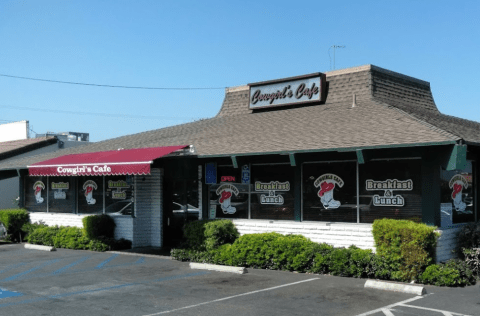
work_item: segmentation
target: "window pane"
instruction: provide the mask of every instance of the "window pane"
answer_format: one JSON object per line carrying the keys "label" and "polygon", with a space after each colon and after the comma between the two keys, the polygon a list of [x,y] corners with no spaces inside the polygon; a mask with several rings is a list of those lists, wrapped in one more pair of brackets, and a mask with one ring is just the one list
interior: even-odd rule
{"label": "window pane", "polygon": [[447,222],[445,222],[445,218],[442,216],[442,226],[450,224],[448,222],[449,221],[454,224],[474,221],[474,215],[475,203],[474,198],[475,186],[472,165],[472,161],[467,161],[467,166],[465,170],[446,171],[442,167],[441,176],[441,199],[442,207],[448,205],[449,210],[443,209],[442,215],[448,216]]}
{"label": "window pane", "polygon": [[293,195],[294,169],[289,165],[254,165],[252,168],[252,181],[251,204],[251,219],[294,220],[294,199]]}
{"label": "window pane", "polygon": [[421,222],[422,218],[421,177],[421,159],[410,159],[406,160],[372,161],[359,165],[360,181],[360,223],[372,223],[376,219],[387,218],[411,220],[417,222]]}
{"label": "window pane", "polygon": [[209,186],[209,197],[210,203],[209,218],[213,218],[210,214],[211,212],[215,214],[215,218],[248,218],[248,200],[249,184],[241,184],[241,168],[235,168],[232,166],[218,166],[217,171],[217,178],[218,184],[212,185]]}
{"label": "window pane", "polygon": [[47,177],[36,177],[26,176],[25,179],[25,206],[28,211],[33,212],[47,212]]}
{"label": "window pane", "polygon": [[78,194],[78,213],[83,214],[99,214],[103,213],[103,176],[79,176],[78,179],[78,186],[77,190]]}
{"label": "window pane", "polygon": [[133,196],[133,185],[127,182],[127,176],[106,176],[105,179],[106,190],[105,191],[105,213],[117,215],[131,215],[133,212],[134,201]]}
{"label": "window pane", "polygon": [[325,163],[303,164],[303,220],[308,221],[356,222],[357,222],[356,179],[356,162],[339,162],[337,163]]}
{"label": "window pane", "polygon": [[75,178],[71,177],[49,177],[49,195],[48,204],[49,206],[48,211],[54,213],[75,213],[75,196],[76,192],[75,183]]}

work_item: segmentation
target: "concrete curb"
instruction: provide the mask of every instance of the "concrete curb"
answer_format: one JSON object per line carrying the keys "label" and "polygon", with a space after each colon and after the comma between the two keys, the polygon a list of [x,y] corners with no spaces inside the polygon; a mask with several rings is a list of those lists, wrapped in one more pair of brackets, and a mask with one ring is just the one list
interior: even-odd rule
{"label": "concrete curb", "polygon": [[246,268],[242,267],[227,266],[210,264],[202,263],[190,263],[190,267],[191,269],[195,269],[212,270],[220,272],[226,272],[240,274],[244,274],[249,272]]}
{"label": "concrete curb", "polygon": [[406,284],[381,281],[371,280],[367,280],[364,287],[366,288],[370,288],[390,291],[399,292],[410,294],[420,295],[424,295],[426,292],[425,288],[422,286]]}
{"label": "concrete curb", "polygon": [[30,244],[26,243],[25,246],[26,249],[30,249],[46,251],[56,251],[56,248],[51,246],[47,246],[41,245]]}

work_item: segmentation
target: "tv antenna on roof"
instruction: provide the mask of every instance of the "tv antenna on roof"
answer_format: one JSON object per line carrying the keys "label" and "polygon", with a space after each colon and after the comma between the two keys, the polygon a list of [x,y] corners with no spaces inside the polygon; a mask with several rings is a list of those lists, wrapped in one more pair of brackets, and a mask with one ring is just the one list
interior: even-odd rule
{"label": "tv antenna on roof", "polygon": [[330,49],[334,48],[333,49],[333,70],[335,70],[335,52],[337,48],[344,48],[347,46],[341,45],[332,45],[329,49],[328,51],[330,60],[330,70],[332,70],[332,63],[330,53]]}

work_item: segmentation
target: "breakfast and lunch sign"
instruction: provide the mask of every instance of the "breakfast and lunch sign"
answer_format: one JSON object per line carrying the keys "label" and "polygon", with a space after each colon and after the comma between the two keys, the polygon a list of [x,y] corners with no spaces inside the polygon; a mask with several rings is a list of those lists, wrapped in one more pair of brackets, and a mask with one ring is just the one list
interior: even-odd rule
{"label": "breakfast and lunch sign", "polygon": [[254,83],[249,84],[250,91],[249,94],[249,109],[259,109],[272,107],[304,104],[313,103],[319,103],[325,101],[325,74],[321,73],[314,73],[314,74],[269,81]]}

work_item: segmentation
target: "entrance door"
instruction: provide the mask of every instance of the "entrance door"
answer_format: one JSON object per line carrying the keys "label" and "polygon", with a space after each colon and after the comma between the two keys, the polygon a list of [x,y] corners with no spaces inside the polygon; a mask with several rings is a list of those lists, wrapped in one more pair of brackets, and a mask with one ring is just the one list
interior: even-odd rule
{"label": "entrance door", "polygon": [[186,223],[199,219],[200,213],[198,194],[198,180],[193,180],[177,179],[166,185],[165,196],[165,201],[164,206],[165,210],[164,225],[164,245],[167,247],[174,247],[179,245],[183,237],[183,228]]}

